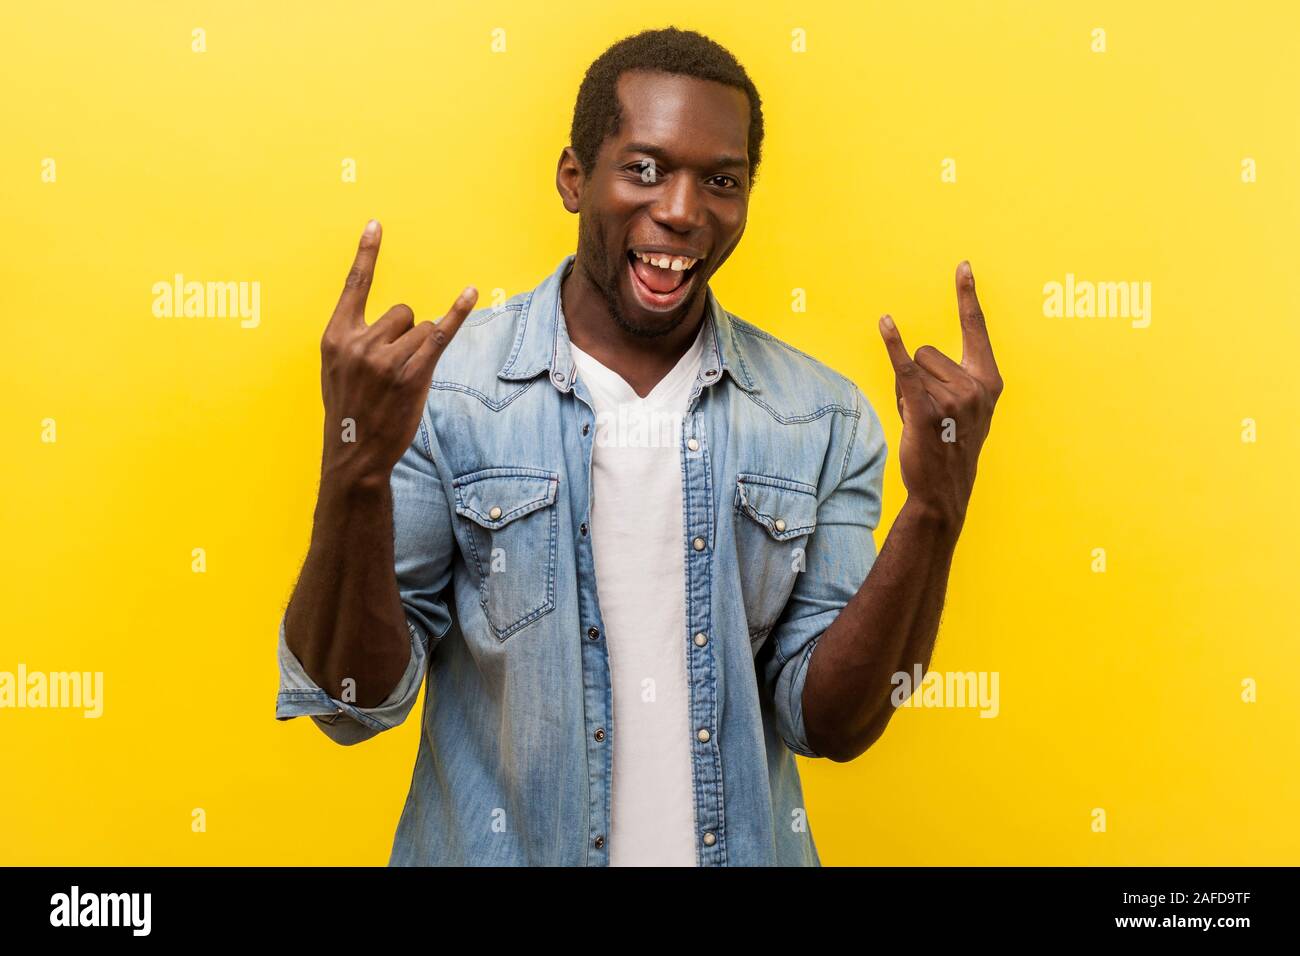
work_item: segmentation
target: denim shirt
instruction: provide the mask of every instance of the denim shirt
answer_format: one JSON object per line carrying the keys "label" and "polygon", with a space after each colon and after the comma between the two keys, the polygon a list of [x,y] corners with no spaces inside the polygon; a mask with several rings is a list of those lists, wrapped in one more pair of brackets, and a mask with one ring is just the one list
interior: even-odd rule
{"label": "denim shirt", "polygon": [[[576,257],[569,255],[537,288],[469,316],[437,363],[419,429],[391,476],[397,581],[411,640],[411,660],[398,686],[381,705],[366,709],[330,696],[312,681],[280,633],[277,719],[308,716],[334,741],[353,745],[402,723],[426,683],[418,748],[410,790],[396,830],[389,865],[609,865],[612,710],[610,671],[588,527],[595,416],[585,383],[577,379],[561,304],[561,282]],[[880,419],[854,382],[721,308],[710,287],[706,292],[704,353],[680,432],[687,629],[679,636],[687,667],[697,859],[699,866],[819,865],[794,756],[818,757],[807,741],[801,695],[818,639],[865,580],[875,559],[886,445]]]}

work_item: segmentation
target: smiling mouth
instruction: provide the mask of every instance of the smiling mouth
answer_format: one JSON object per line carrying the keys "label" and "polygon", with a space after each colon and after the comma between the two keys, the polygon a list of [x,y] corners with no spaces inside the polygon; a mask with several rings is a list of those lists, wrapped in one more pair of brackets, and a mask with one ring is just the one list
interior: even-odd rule
{"label": "smiling mouth", "polygon": [[[673,270],[646,263],[629,248],[626,255],[631,285],[639,304],[648,311],[659,312],[668,311],[678,306],[692,287],[702,261],[697,259],[686,269]],[[651,254],[651,258],[663,261],[672,257]]]}

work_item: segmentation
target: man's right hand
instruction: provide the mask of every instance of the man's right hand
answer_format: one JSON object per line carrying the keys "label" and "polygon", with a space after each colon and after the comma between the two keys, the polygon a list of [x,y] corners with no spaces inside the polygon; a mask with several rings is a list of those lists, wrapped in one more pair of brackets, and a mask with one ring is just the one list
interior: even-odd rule
{"label": "man's right hand", "polygon": [[322,337],[322,389],[325,412],[325,437],[322,461],[322,482],[329,478],[350,485],[387,485],[394,467],[413,440],[419,424],[436,363],[478,298],[475,287],[467,287],[441,321],[416,323],[412,309],[402,303],[391,308],[372,325],[366,325],[364,312],[381,240],[381,225],[373,219],[366,227],[339,301]]}

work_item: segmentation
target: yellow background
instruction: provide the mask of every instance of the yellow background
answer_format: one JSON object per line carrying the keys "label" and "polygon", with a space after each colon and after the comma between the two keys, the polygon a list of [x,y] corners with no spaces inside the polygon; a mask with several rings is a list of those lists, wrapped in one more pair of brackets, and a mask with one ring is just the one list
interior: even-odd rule
{"label": "yellow background", "polygon": [[[0,670],[103,670],[106,712],[0,709],[0,864],[384,864],[417,750],[419,704],[403,726],[354,749],[335,746],[307,720],[274,721],[276,627],[307,546],[320,457],[319,339],[366,218],[380,217],[386,230],[371,310],[406,300],[421,318],[441,315],[465,283],[479,285],[482,305],[537,285],[576,244],[576,224],[555,193],[554,172],[584,69],[625,34],[671,24],[711,35],[745,64],[764,98],[768,137],[745,240],[713,284],[723,305],[855,378],[885,420],[890,450],[880,544],[901,503],[893,381],[875,319],[891,310],[908,344],[961,353],[951,273],[961,257],[972,260],[1005,384],[956,560],[933,668],[1000,673],[1001,715],[981,720],[975,710],[901,710],[880,743],[851,765],[801,760],[811,826],[825,864],[1298,864],[1300,657],[1296,642],[1297,430],[1300,18],[1293,4],[808,3],[686,7],[671,20],[644,16],[633,3],[372,3],[8,3],[0,16],[0,151],[3,450]],[[151,287],[179,272],[191,279],[260,281],[262,321],[154,318]],[[1152,323],[1043,317],[1043,283],[1078,279],[1152,282]],[[358,183],[340,181],[344,157],[357,159]],[[1257,160],[1258,182],[1242,183],[1242,158]],[[207,573],[190,571],[194,547],[207,549]],[[1258,681],[1258,703],[1241,701],[1242,679]],[[807,289],[808,312],[791,311],[793,288]],[[940,182],[943,158],[956,160],[957,183]],[[45,417],[57,420],[57,443],[39,440]],[[1242,419],[1257,420],[1258,442],[1242,442]],[[1093,548],[1106,548],[1107,573],[1091,571]],[[1092,832],[1092,808],[1106,809],[1107,833]],[[807,30],[807,53],[791,52],[793,29]],[[57,182],[40,181],[42,159],[57,161]],[[207,811],[207,832],[191,832],[193,808]],[[1090,52],[1095,27],[1106,29],[1107,52]],[[505,30],[506,52],[491,53],[492,30]],[[191,52],[196,27],[206,29],[207,52]]]}

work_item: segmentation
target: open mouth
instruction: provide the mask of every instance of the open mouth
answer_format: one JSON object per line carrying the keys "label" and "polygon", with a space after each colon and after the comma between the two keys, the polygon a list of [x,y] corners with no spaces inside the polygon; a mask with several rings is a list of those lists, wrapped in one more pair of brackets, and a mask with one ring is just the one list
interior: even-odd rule
{"label": "open mouth", "polygon": [[682,302],[692,287],[702,260],[654,253],[640,255],[629,249],[627,253],[628,266],[632,289],[640,305],[648,311],[661,312],[672,310]]}

